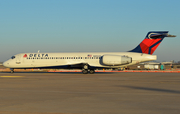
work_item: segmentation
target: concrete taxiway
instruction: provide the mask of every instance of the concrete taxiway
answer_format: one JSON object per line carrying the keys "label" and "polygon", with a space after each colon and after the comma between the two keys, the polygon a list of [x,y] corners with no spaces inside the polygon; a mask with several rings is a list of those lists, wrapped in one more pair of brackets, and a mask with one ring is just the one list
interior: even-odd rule
{"label": "concrete taxiway", "polygon": [[84,74],[78,72],[76,73],[35,73],[31,72],[27,73],[20,73],[22,72],[13,74],[7,73],[0,73],[0,114],[67,114],[180,114],[180,73],[129,73],[125,72],[115,73],[106,73]]}

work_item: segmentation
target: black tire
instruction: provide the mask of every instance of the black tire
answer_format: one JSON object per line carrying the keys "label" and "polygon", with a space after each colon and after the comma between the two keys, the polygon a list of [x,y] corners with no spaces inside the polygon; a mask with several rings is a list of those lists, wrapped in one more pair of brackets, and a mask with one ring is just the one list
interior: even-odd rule
{"label": "black tire", "polygon": [[11,73],[14,73],[14,70],[11,70]]}
{"label": "black tire", "polygon": [[90,69],[89,73],[90,71],[90,74],[94,74],[95,72],[95,70],[94,69]]}
{"label": "black tire", "polygon": [[88,65],[86,65],[88,64],[84,65],[83,69],[84,67],[84,69],[88,69]]}
{"label": "black tire", "polygon": [[83,69],[82,72],[84,74],[88,74],[88,70],[87,69]]}

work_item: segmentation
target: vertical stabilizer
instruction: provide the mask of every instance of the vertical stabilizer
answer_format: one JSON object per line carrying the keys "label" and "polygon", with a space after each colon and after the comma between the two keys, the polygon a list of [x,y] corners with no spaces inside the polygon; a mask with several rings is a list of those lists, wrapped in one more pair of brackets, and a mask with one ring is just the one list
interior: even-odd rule
{"label": "vertical stabilizer", "polygon": [[169,36],[168,31],[151,31],[150,33],[149,31],[145,38],[137,47],[130,51],[128,52],[134,52],[141,53],[150,54],[152,55],[161,42],[165,37],[175,37],[174,35],[170,35]]}

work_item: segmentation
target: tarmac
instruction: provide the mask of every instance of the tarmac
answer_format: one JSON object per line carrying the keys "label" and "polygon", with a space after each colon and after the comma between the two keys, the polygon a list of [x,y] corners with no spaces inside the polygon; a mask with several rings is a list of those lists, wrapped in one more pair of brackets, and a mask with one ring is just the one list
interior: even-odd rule
{"label": "tarmac", "polygon": [[180,114],[180,73],[168,73],[146,72],[98,72],[94,74],[83,74],[79,72],[17,72],[13,74],[6,72],[0,72],[0,114]]}

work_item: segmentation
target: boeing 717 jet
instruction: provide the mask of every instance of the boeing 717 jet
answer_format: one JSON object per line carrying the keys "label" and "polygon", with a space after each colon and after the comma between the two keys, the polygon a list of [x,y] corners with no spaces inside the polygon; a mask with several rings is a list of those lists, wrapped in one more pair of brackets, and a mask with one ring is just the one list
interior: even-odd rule
{"label": "boeing 717 jet", "polygon": [[152,55],[161,42],[165,37],[175,37],[174,35],[170,35],[169,36],[168,31],[151,31],[150,33],[149,31],[145,38],[138,46],[131,50],[126,52],[85,52],[79,53],[81,52],[75,53],[21,53],[13,56],[8,60],[3,63],[4,66],[11,69],[11,73],[13,73],[15,68],[16,69],[30,69],[34,68],[43,69],[82,69],[82,73],[85,74],[89,73],[92,74],[95,72],[95,69],[102,69],[107,68],[105,69],[111,68],[109,69],[116,68],[120,68],[125,67],[136,64],[141,62],[152,61],[157,59],[157,55]]}

